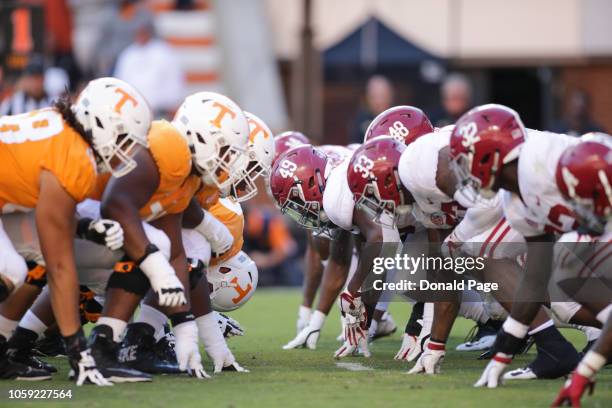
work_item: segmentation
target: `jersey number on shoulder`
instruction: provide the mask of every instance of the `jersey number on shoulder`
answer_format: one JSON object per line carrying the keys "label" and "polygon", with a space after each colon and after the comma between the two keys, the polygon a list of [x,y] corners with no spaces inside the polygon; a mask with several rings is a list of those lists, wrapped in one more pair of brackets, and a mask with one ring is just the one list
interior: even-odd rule
{"label": "jersey number on shoulder", "polygon": [[22,143],[28,141],[39,141],[53,136],[61,132],[63,128],[63,123],[59,114],[51,109],[45,109],[23,114],[11,116],[7,116],[0,118],[0,142],[7,144],[13,144]]}
{"label": "jersey number on shoulder", "polygon": [[294,173],[297,168],[297,165],[293,162],[289,160],[284,160],[281,162],[280,169],[280,173],[283,178],[289,178],[293,177]]}
{"label": "jersey number on shoulder", "polygon": [[353,166],[354,171],[361,174],[364,179],[368,179],[370,175],[370,171],[374,165],[373,161],[367,157],[362,155],[363,156],[359,156],[356,162]]}

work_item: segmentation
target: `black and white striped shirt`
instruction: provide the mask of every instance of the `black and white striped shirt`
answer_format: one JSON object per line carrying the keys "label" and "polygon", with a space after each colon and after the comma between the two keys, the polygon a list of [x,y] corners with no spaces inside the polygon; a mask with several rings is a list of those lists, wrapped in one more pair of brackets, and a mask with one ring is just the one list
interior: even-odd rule
{"label": "black and white striped shirt", "polygon": [[39,100],[33,98],[28,96],[23,91],[19,91],[2,101],[0,105],[0,116],[11,115],[15,115],[29,112],[35,110],[48,107],[51,105],[51,101],[46,96]]}

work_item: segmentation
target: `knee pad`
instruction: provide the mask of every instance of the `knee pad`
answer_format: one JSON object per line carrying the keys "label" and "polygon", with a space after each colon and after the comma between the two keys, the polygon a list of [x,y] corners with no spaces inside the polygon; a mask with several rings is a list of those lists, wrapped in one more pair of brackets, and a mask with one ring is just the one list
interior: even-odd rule
{"label": "knee pad", "polygon": [[103,309],[103,305],[97,301],[95,297],[95,293],[86,286],[80,285],[80,300],[79,305],[81,320],[81,324],[91,323],[95,323],[101,315]]}
{"label": "knee pad", "polygon": [[35,286],[41,289],[47,284],[46,269],[45,267],[36,263],[37,262],[27,261],[28,273],[24,282]]}
{"label": "knee pad", "polygon": [[118,262],[115,266],[113,273],[111,274],[107,284],[107,289],[112,288],[118,288],[137,295],[144,296],[150,288],[150,283],[148,279],[140,269],[136,266],[134,262]]}
{"label": "knee pad", "polygon": [[203,275],[205,270],[205,264],[201,261],[196,259],[192,259],[188,258],[189,268],[189,277],[190,289],[193,290],[197,285],[200,279]]}
{"label": "knee pad", "polygon": [[28,267],[24,258],[15,252],[13,254],[10,250],[8,253],[3,253],[1,257],[5,257],[4,262],[0,262],[0,274],[10,281],[13,285],[15,290],[19,288],[25,281],[28,273]]}
{"label": "knee pad", "polygon": [[561,322],[567,324],[570,320],[581,307],[579,303],[573,302],[551,302],[551,310],[553,313],[555,318]]}

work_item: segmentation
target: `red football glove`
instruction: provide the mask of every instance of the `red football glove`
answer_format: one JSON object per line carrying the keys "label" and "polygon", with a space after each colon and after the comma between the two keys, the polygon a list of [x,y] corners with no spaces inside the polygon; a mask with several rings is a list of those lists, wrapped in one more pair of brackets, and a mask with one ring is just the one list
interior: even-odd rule
{"label": "red football glove", "polygon": [[573,372],[571,378],[566,382],[551,406],[552,407],[558,407],[567,405],[573,407],[581,407],[580,400],[587,389],[589,389],[589,396],[593,393],[595,382],[590,379],[575,372]]}

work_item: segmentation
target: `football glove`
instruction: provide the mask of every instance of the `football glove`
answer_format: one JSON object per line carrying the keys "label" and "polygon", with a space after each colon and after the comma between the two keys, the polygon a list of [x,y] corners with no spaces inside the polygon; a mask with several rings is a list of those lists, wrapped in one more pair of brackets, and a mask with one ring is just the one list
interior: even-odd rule
{"label": "football glove", "polygon": [[487,365],[483,373],[478,381],[474,385],[474,387],[481,387],[486,386],[489,388],[495,388],[502,383],[500,380],[505,369],[507,365],[512,362],[512,356],[501,352],[497,352],[490,361]]}
{"label": "football glove", "polygon": [[204,216],[200,224],[194,228],[204,237],[205,237],[210,244],[213,257],[216,257],[226,252],[232,247],[234,239],[228,228],[210,213],[203,209]]}
{"label": "football glove", "polygon": [[189,375],[201,379],[210,377],[205,371],[203,367],[199,350],[198,335],[198,328],[195,322],[192,320],[176,325],[173,329],[176,339],[174,348],[180,371],[187,371]]}
{"label": "football glove", "polygon": [[146,257],[140,262],[139,266],[141,270],[148,278],[153,290],[158,296],[158,302],[160,306],[176,307],[187,303],[184,292],[184,288],[171,265],[161,252],[153,245],[150,245],[150,251]]}
{"label": "football glove", "polygon": [[416,336],[404,333],[402,337],[402,342],[401,346],[399,350],[396,354],[394,358],[396,360],[403,360],[410,361],[408,358],[412,351],[418,348],[420,354],[420,344]]}
{"label": "football glove", "polygon": [[589,395],[592,395],[595,386],[595,382],[586,376],[581,375],[574,371],[571,377],[567,380],[556,398],[552,403],[552,407],[558,407],[566,405],[573,407],[581,407],[581,399],[584,393],[589,389]]}
{"label": "football glove", "polygon": [[100,386],[112,386],[113,384],[101,374],[96,365],[96,363],[90,351],[86,346],[86,342],[82,328],[74,334],[63,338],[64,348],[68,357],[69,363],[72,369],[75,373],[76,385],[80,386],[86,383],[91,383]]}
{"label": "football glove", "polygon": [[412,369],[407,374],[418,374],[423,373],[432,375],[439,374],[441,365],[445,356],[445,343],[436,341],[429,339],[426,344],[423,352]]}
{"label": "football glove", "polygon": [[229,338],[235,336],[244,336],[244,331],[238,322],[232,318],[222,313],[214,312],[216,316],[219,327],[225,338]]}
{"label": "football glove", "polygon": [[94,220],[90,218],[81,218],[77,224],[77,237],[88,240],[98,244],[103,245],[112,250],[119,250],[123,245],[124,238],[123,234],[123,230],[120,224],[116,221],[105,219],[100,219]]}
{"label": "football glove", "polygon": [[250,372],[237,363],[233,355],[229,349],[217,322],[214,313],[210,313],[196,318],[196,323],[198,328],[198,332],[207,353],[214,365],[214,374],[218,373],[222,371]]}
{"label": "football glove", "polygon": [[[366,358],[372,357],[368,347],[368,339],[366,325],[367,318],[363,320],[349,314],[345,314],[342,318],[344,331],[344,338],[345,340],[343,344],[334,354],[334,358],[339,359],[353,354],[360,350]],[[365,316],[365,307],[363,312]]]}
{"label": "football glove", "polygon": [[344,290],[339,297],[339,305],[342,316],[349,315],[353,316],[361,320],[365,317],[367,321],[367,316],[364,304],[361,300],[361,294],[359,293],[352,295],[348,290]]}

